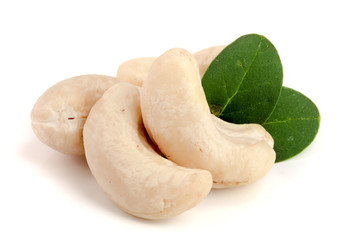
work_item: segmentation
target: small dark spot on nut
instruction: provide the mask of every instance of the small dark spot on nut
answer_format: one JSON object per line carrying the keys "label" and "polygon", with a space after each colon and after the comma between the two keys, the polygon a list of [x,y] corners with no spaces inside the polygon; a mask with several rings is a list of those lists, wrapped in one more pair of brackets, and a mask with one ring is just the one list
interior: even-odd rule
{"label": "small dark spot on nut", "polygon": [[126,110],[124,109],[120,110],[123,112]]}
{"label": "small dark spot on nut", "polygon": [[199,152],[203,152],[202,148],[198,149],[201,151]]}
{"label": "small dark spot on nut", "polygon": [[69,117],[68,120],[74,120],[76,118],[72,117]]}

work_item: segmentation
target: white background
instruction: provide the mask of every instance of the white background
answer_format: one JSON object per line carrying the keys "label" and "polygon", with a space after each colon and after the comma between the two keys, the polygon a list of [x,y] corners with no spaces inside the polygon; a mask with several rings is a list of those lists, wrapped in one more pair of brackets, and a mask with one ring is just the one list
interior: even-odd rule
{"label": "white background", "polygon": [[[360,52],[359,7],[356,1],[197,1],[90,1],[15,1],[0,1],[0,51],[1,109],[0,220],[0,239],[133,239],[140,238],[177,239],[201,237],[205,239],[340,239],[360,239],[360,199],[359,195],[360,173],[359,80]],[[77,75],[93,73],[115,75],[119,63],[134,57],[157,56],[172,47],[181,47],[193,52],[214,45],[230,43],[240,36],[249,33],[263,34],[276,46],[282,61],[284,72],[284,85],[302,92],[314,101],[320,110],[322,119],[319,133],[312,145],[299,155],[288,161],[276,164],[266,177],[251,185],[228,190],[214,190],[196,207],[172,219],[154,222],[137,219],[122,212],[103,194],[87,167],[84,159],[65,156],[40,143],[33,133],[30,124],[30,111],[37,98],[49,87],[59,81]]]}

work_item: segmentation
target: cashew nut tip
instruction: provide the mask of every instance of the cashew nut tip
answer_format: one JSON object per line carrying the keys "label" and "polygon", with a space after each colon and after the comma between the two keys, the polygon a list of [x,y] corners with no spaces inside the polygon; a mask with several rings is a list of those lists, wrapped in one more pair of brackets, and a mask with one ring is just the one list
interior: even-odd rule
{"label": "cashew nut tip", "polygon": [[140,105],[140,88],[125,82],[120,82],[109,89],[92,108],[85,124],[83,133],[86,158],[91,171],[100,186],[109,198],[125,212],[138,217],[148,219],[162,219],[175,216],[195,206],[208,194],[212,186],[212,176],[208,171],[200,169],[190,169],[182,167],[160,156],[149,143],[142,120]]}
{"label": "cashew nut tip", "polygon": [[33,107],[31,114],[31,125],[36,136],[44,143],[54,149],[65,154],[72,155],[83,155],[84,153],[82,130],[88,114],[91,108],[107,89],[119,81],[115,78],[109,76],[95,75],[84,75],[78,76],[64,80],[54,85],[42,94]]}
{"label": "cashew nut tip", "polygon": [[166,52],[155,60],[149,71],[148,77],[141,89],[141,108],[144,124],[151,138],[155,141],[162,152],[166,157],[179,165],[184,167],[205,169],[211,172],[215,188],[230,187],[254,182],[265,175],[271,169],[275,160],[275,153],[273,149],[273,139],[260,124],[248,124],[240,125],[227,123],[213,116],[210,112],[201,84],[198,66],[196,61],[192,54],[183,49],[176,48]]}

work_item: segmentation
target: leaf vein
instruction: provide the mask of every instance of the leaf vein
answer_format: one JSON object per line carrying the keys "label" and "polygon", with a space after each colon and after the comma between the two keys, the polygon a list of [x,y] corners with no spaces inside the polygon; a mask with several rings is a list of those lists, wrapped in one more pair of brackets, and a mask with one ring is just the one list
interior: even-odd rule
{"label": "leaf vein", "polygon": [[[228,98],[226,102],[219,115],[217,116],[221,116],[223,112],[226,108],[227,106],[231,101],[238,93],[243,82],[247,74],[251,68],[257,57],[260,50],[260,48],[261,44],[264,39],[264,36],[261,36],[260,43],[259,41],[258,47],[254,56],[254,57],[251,62],[249,66],[244,73],[244,74],[238,85],[236,90],[232,96]],[[227,94],[228,96],[230,95],[228,94]]]}
{"label": "leaf vein", "polygon": [[319,118],[317,117],[309,117],[307,118],[291,118],[279,121],[267,122],[266,122],[263,124],[262,125],[278,124],[282,124],[283,123],[287,124],[290,121],[297,121],[312,120],[319,120]]}

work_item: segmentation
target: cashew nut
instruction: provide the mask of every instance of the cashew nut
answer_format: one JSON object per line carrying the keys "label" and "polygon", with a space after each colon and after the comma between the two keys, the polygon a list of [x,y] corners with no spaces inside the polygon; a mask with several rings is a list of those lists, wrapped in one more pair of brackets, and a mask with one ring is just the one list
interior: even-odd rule
{"label": "cashew nut", "polygon": [[194,57],[184,49],[171,49],[156,59],[149,72],[147,81],[143,84],[141,91],[141,109],[145,126],[151,138],[156,142],[160,149],[167,158],[184,167],[207,169],[213,174],[214,187],[228,187],[251,183],[264,176],[273,166],[275,159],[275,153],[273,149],[273,139],[260,125],[254,124],[239,125],[227,123],[211,115],[200,81],[199,71]]}
{"label": "cashew nut", "polygon": [[97,102],[91,110],[84,126],[84,138],[85,154],[90,168],[99,185],[112,201],[124,211],[140,218],[153,219],[159,219],[168,218],[179,214],[193,207],[207,195],[212,186],[212,177],[208,171],[199,169],[189,169],[178,166],[157,154],[148,142],[142,120],[140,106],[140,95],[139,88],[126,82],[122,82],[117,84],[104,93],[103,97]]}
{"label": "cashew nut", "polygon": [[60,152],[71,155],[83,155],[84,151],[82,135],[82,130],[89,111],[93,105],[102,95],[108,88],[118,82],[114,77],[99,75],[83,75],[64,80],[54,85],[42,94],[33,107],[31,114],[31,122],[33,130],[36,135],[43,143]]}

